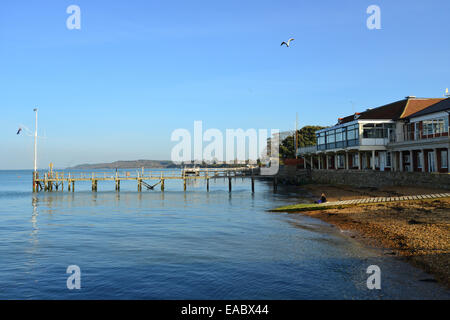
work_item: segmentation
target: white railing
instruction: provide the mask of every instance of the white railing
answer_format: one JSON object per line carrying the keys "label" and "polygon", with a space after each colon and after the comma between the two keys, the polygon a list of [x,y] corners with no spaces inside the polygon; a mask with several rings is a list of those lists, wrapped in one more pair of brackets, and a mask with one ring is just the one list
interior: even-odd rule
{"label": "white railing", "polygon": [[430,132],[422,130],[407,130],[395,135],[391,135],[390,141],[391,143],[402,142],[427,140],[431,139],[442,138],[449,138],[449,133],[450,129],[448,127],[447,130],[443,130]]}
{"label": "white railing", "polygon": [[317,146],[307,146],[309,147],[304,147],[298,148],[297,153],[298,155],[305,154],[313,153],[317,152]]}

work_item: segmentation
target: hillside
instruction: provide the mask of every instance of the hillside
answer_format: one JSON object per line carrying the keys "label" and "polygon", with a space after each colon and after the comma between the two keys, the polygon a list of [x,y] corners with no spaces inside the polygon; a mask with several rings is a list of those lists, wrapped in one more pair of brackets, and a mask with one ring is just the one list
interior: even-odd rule
{"label": "hillside", "polygon": [[126,169],[143,168],[141,167],[148,168],[176,168],[181,167],[168,160],[136,160],[132,161],[117,161],[110,163],[85,164],[77,165],[66,169],[117,169]]}

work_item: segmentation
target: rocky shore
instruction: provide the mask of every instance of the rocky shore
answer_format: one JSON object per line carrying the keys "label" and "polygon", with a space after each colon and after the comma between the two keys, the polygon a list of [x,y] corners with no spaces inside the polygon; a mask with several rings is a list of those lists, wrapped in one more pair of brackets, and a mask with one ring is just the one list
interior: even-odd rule
{"label": "rocky shore", "polygon": [[[302,211],[301,214],[321,219],[338,227],[342,230],[354,231],[352,237],[359,239],[368,245],[383,248],[387,254],[398,256],[404,259],[434,276],[436,280],[450,288],[450,198],[420,200],[361,205],[338,208],[333,208],[311,211]],[[360,198],[370,196],[390,196],[434,193],[442,190],[435,190],[415,188],[360,189],[343,186],[309,185],[304,188],[310,192],[312,199],[319,197],[322,192],[326,193],[329,200],[334,201]]]}

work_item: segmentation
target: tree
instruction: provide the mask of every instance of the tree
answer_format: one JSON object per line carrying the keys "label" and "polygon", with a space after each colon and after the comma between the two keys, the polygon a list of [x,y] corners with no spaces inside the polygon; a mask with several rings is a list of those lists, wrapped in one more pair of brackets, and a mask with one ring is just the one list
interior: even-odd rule
{"label": "tree", "polygon": [[[316,145],[316,131],[326,128],[321,126],[306,126],[297,131],[298,137],[298,147],[303,147],[312,146]],[[280,147],[280,158],[284,159],[291,158],[295,158],[295,154],[296,152],[294,143],[294,135],[290,135],[281,142]]]}

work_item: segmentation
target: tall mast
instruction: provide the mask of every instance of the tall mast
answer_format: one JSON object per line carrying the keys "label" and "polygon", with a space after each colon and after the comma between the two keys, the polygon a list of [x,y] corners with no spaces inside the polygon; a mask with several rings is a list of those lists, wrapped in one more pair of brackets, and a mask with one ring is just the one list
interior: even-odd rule
{"label": "tall mast", "polygon": [[295,159],[297,159],[298,142],[298,132],[297,134],[298,126],[298,113],[296,113],[295,131],[294,138],[294,144],[295,150],[294,151]]}
{"label": "tall mast", "polygon": [[38,121],[38,109],[36,108],[34,109],[35,115],[35,126],[34,143],[34,171],[36,174],[37,168],[37,139]]}

